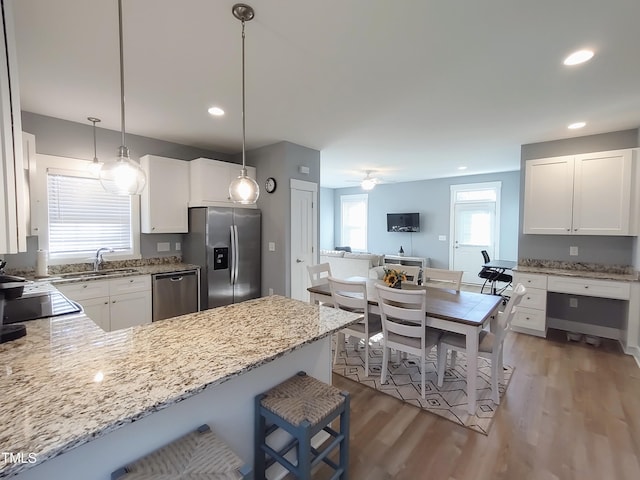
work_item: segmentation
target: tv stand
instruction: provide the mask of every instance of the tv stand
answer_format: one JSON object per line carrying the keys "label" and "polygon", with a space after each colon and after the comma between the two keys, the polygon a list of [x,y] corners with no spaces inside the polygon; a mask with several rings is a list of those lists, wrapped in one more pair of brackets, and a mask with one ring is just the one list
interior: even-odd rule
{"label": "tv stand", "polygon": [[404,256],[396,255],[392,255],[384,254],[384,264],[398,264],[412,266],[418,266],[422,268],[428,267],[430,262],[429,258],[421,257]]}

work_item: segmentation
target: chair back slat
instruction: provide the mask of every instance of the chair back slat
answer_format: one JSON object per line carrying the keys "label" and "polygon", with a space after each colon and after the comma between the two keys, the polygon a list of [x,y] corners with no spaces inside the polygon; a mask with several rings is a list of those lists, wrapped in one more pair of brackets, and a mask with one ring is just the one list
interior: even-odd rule
{"label": "chair back slat", "polygon": [[332,277],[328,277],[328,282],[330,286],[334,307],[340,309],[360,312],[368,314],[368,301],[367,296],[366,281],[350,281],[339,279]]}
{"label": "chair back slat", "polygon": [[328,283],[328,279],[331,275],[331,269],[329,263],[323,263],[315,265],[308,265],[307,268],[312,286],[324,285]]}
{"label": "chair back slat", "polygon": [[376,284],[376,290],[378,298],[378,303],[382,320],[383,331],[385,335],[389,332],[408,337],[420,338],[423,346],[426,334],[426,290],[405,290],[389,288],[381,284]]}
{"label": "chair back slat", "polygon": [[512,321],[517,311],[518,306],[526,293],[526,287],[520,283],[512,291],[510,299],[507,304],[504,311],[498,314],[498,331],[496,334],[498,343],[501,343],[510,327]]}
{"label": "chair back slat", "polygon": [[385,264],[384,267],[386,269],[392,269],[404,272],[407,278],[406,282],[412,284],[417,285],[420,277],[421,267],[417,266],[404,265],[400,264]]}
{"label": "chair back slat", "polygon": [[461,286],[463,271],[429,268],[425,268],[423,271],[423,284],[427,284],[427,282],[442,282],[445,284],[439,285],[429,285],[432,286],[446,288],[452,288],[459,292]]}

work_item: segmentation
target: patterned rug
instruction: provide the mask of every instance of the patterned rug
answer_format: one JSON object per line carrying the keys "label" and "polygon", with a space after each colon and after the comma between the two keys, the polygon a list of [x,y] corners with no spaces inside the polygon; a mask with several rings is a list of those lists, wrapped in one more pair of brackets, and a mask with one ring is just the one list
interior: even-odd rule
{"label": "patterned rug", "polygon": [[[364,345],[356,349],[348,339],[345,343],[345,349],[338,358],[333,367],[333,372],[347,378],[392,396],[463,426],[487,435],[498,406],[491,399],[490,372],[490,361],[478,357],[478,384],[476,414],[471,416],[467,412],[466,375],[466,357],[464,353],[458,352],[456,367],[450,370],[448,361],[442,389],[437,386],[437,357],[435,346],[427,358],[425,400],[421,396],[420,358],[409,355],[398,364],[396,353],[392,351],[389,362],[387,384],[381,386],[380,377],[382,358],[382,349],[379,338],[373,337],[369,349],[369,360],[370,376],[364,376]],[[499,385],[500,396],[502,397],[508,385],[514,369],[506,364],[504,368],[505,385]]]}

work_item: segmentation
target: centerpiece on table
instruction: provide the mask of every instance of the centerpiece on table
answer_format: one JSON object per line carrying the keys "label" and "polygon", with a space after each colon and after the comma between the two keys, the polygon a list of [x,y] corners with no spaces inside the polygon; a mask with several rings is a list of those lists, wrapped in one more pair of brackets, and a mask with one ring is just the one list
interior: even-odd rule
{"label": "centerpiece on table", "polygon": [[406,272],[396,269],[388,268],[384,268],[384,275],[383,280],[388,287],[395,288],[401,288],[401,281],[407,281]]}

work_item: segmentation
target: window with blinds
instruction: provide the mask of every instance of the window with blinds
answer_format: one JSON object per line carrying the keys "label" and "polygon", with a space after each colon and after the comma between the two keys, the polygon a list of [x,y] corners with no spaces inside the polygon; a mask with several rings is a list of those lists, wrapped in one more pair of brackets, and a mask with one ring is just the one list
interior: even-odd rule
{"label": "window with blinds", "polygon": [[81,257],[91,257],[99,247],[109,247],[124,255],[133,253],[131,196],[118,196],[107,193],[96,178],[89,178],[71,173],[57,173],[50,171],[47,174],[48,224],[48,241],[49,255],[51,259]]}

